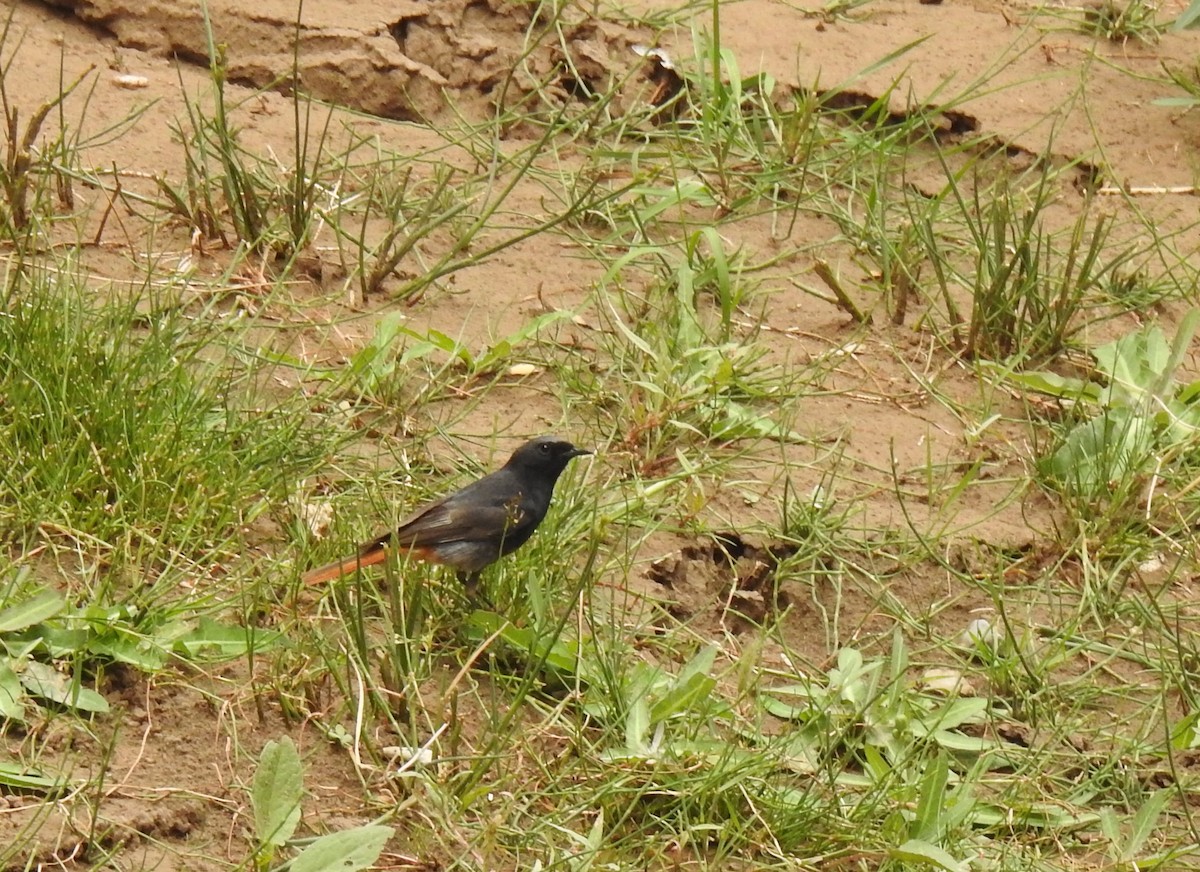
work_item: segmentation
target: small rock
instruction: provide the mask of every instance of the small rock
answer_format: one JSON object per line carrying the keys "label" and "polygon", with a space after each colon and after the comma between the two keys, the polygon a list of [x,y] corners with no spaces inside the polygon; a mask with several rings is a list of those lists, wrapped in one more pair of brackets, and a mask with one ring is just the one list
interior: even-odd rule
{"label": "small rock", "polygon": [[974,688],[960,670],[946,667],[931,667],[923,673],[919,684],[925,689],[946,695],[973,696],[977,693]]}
{"label": "small rock", "polygon": [[960,637],[960,642],[964,647],[975,648],[983,647],[994,652],[998,649],[1002,635],[989,620],[982,618],[977,618],[970,621]]}
{"label": "small rock", "polygon": [[147,88],[149,84],[149,79],[145,76],[130,74],[117,74],[112,77],[112,82],[115,86],[126,89],[135,90]]}

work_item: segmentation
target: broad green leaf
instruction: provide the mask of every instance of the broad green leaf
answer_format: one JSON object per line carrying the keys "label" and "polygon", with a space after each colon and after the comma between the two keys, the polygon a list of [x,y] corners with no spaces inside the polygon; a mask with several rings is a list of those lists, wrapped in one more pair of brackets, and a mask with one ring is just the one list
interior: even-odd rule
{"label": "broad green leaf", "polygon": [[1174,393],[1174,376],[1187,352],[1200,321],[1200,310],[1192,309],[1182,319],[1170,344],[1158,325],[1152,325],[1092,350],[1098,369],[1109,377],[1111,384],[1102,392],[1101,401],[1107,405],[1135,407],[1144,413],[1155,414],[1158,410],[1152,402],[1165,403]]}
{"label": "broad green leaf", "polygon": [[51,658],[57,660],[66,658],[86,650],[93,637],[93,632],[78,621],[72,621],[70,626],[61,626],[57,622],[39,627],[36,632],[42,647]]}
{"label": "broad green leaf", "polygon": [[1098,823],[1100,831],[1104,836],[1114,847],[1118,847],[1122,840],[1119,818],[1111,807],[1105,807],[1100,809]]}
{"label": "broad green leaf", "polygon": [[255,628],[251,629],[222,623],[207,617],[201,617],[196,628],[192,631],[179,637],[175,647],[190,658],[220,661],[242,657],[252,649],[260,653],[281,643],[285,637],[277,631]]}
{"label": "broad green leaf", "polygon": [[[593,854],[601,849],[604,843],[604,815],[603,806],[597,810],[596,818],[589,832],[587,839],[587,846]],[[590,867],[590,857],[588,863]]]}
{"label": "broad green leaf", "polygon": [[30,694],[82,711],[93,713],[104,713],[110,710],[104,697],[92,690],[84,687],[71,676],[63,675],[47,664],[36,661],[28,661],[19,675],[20,682]]}
{"label": "broad green leaf", "polygon": [[685,682],[695,676],[707,676],[714,668],[717,646],[709,644],[703,647],[696,653],[680,671],[676,679],[677,684]]}
{"label": "broad green leaf", "polygon": [[473,369],[477,371],[487,371],[508,360],[516,346],[535,336],[546,326],[572,317],[572,312],[561,310],[544,313],[528,321],[520,328],[491,347],[475,362]]}
{"label": "broad green leaf", "polygon": [[1110,482],[1123,480],[1128,474],[1139,472],[1149,458],[1154,440],[1152,420],[1127,408],[1114,408],[1070,430],[1063,443],[1043,464],[1044,471],[1058,482],[1086,493],[1097,493]]}
{"label": "broad green leaf", "polygon": [[638,752],[642,752],[648,749],[648,735],[651,723],[648,704],[644,695],[635,698],[630,705],[625,724],[625,741],[627,748]]}
{"label": "broad green leaf", "polygon": [[1132,829],[1129,839],[1121,852],[1120,861],[1131,863],[1139,857],[1147,840],[1156,830],[1159,818],[1167,802],[1177,791],[1165,787],[1156,791],[1146,800],[1134,815]]}
{"label": "broad green leaf", "polygon": [[354,872],[373,866],[392,835],[392,828],[379,825],[369,825],[349,830],[333,833],[320,837],[295,858],[290,865],[290,872]]}
{"label": "broad green leaf", "polygon": [[475,360],[472,371],[487,371],[508,360],[513,351],[513,344],[506,339],[502,339],[486,349],[481,357]]}
{"label": "broad green leaf", "polygon": [[254,777],[251,796],[255,822],[255,833],[261,843],[278,847],[284,844],[294,833],[300,819],[303,790],[303,777],[301,760],[290,737],[285,736],[279,741],[268,741],[263,748]]}
{"label": "broad green leaf", "polygon": [[[1193,26],[1200,20],[1200,0],[1193,0],[1188,6],[1175,20],[1171,25],[1171,30],[1177,32]],[[1188,97],[1186,98],[1161,98],[1164,100],[1170,99],[1183,100],[1191,101],[1183,105],[1195,105],[1198,101],[1194,98]],[[1171,105],[1180,105],[1182,104],[1168,104]],[[1158,103],[1161,101],[1154,101]]]}
{"label": "broad green leaf", "polygon": [[557,640],[550,644],[538,639],[534,631],[528,628],[519,628],[506,619],[492,612],[477,609],[469,618],[467,626],[473,640],[478,642],[498,632],[499,638],[526,656],[527,660],[534,662],[542,661],[547,669],[569,675],[576,675],[579,664],[577,647],[565,641]]}
{"label": "broad green leaf", "polygon": [[1048,803],[1037,803],[1021,808],[1001,807],[979,804],[972,813],[971,818],[977,825],[1010,827],[1016,825],[1040,829],[1053,829],[1074,828],[1096,824],[1100,818],[1099,814],[1094,812],[1068,813],[1064,808]]}
{"label": "broad green leaf", "polygon": [[7,662],[0,660],[0,719],[21,722],[25,720],[24,694],[19,678]]}
{"label": "broad green leaf", "polygon": [[789,705],[768,695],[763,695],[760,699],[760,703],[767,712],[775,717],[786,720],[803,720],[812,714],[812,708],[809,704],[799,705]]}
{"label": "broad green leaf", "polygon": [[1194,712],[1179,720],[1172,728],[1170,741],[1173,749],[1180,750],[1189,750],[1200,746],[1200,713]]}
{"label": "broad green leaf", "polygon": [[1179,368],[1190,349],[1193,338],[1200,323],[1200,309],[1190,309],[1181,320],[1170,345],[1169,356],[1161,370],[1158,381],[1152,388],[1154,395],[1163,401],[1173,395],[1175,373]]}
{"label": "broad green leaf", "polygon": [[658,361],[659,357],[648,343],[634,332],[632,328],[628,327],[620,316],[616,311],[611,302],[609,302],[609,307],[612,314],[613,321],[629,343],[637,348],[651,360]]}
{"label": "broad green leaf", "polygon": [[1185,445],[1200,436],[1200,404],[1186,404],[1176,399],[1168,400],[1155,417],[1155,421],[1162,429],[1165,442],[1172,447]]}
{"label": "broad green leaf", "polygon": [[[776,717],[789,720],[808,720],[815,711],[814,697],[821,695],[805,684],[791,684],[768,688],[759,693],[759,700],[765,710]],[[803,700],[798,703],[789,703],[785,701],[789,697]]]}
{"label": "broad green leaf", "polygon": [[725,254],[723,241],[715,228],[710,226],[702,229],[701,232],[708,243],[710,255],[712,259],[717,276],[717,295],[722,314],[722,325],[727,331],[731,323],[735,303],[733,291],[733,285],[728,260]]}
{"label": "broad green leaf", "polygon": [[878,743],[864,745],[861,750],[864,764],[864,773],[870,776],[873,780],[873,786],[877,788],[893,776],[894,772],[893,766],[884,755]]}
{"label": "broad green leaf", "polygon": [[[1101,387],[1094,383],[1072,378],[1063,377],[1051,372],[1033,371],[1035,372],[1003,372],[1006,379],[1024,389],[1063,399],[1095,401],[1099,399]],[[1000,367],[991,367],[995,371]]]}
{"label": "broad green leaf", "polygon": [[898,847],[891,850],[890,855],[896,859],[913,863],[919,863],[952,872],[967,872],[967,867],[941,848],[937,846],[919,839],[910,839]]}
{"label": "broad green leaf", "polygon": [[1200,381],[1193,381],[1179,388],[1175,394],[1175,399],[1182,404],[1187,404],[1191,403],[1200,397]]}
{"label": "broad green leaf", "polygon": [[368,346],[378,351],[385,351],[394,343],[404,329],[407,318],[403,313],[393,312],[385,315],[377,321],[374,334]]}
{"label": "broad green leaf", "polygon": [[914,840],[918,841],[936,839],[942,835],[940,820],[946,789],[949,779],[949,766],[947,754],[939,753],[927,767],[922,781],[921,790],[915,815],[909,830]]}
{"label": "broad green leaf", "polygon": [[58,793],[67,783],[65,779],[55,779],[36,772],[31,772],[21,765],[0,762],[0,785],[14,790],[29,791],[35,791],[41,793]]}
{"label": "broad green leaf", "polygon": [[679,346],[689,354],[693,351],[701,351],[700,357],[703,358],[703,351],[700,347],[704,341],[704,334],[697,319],[695,306],[694,271],[688,263],[679,263],[674,276],[677,318],[676,335]]}
{"label": "broad green leaf", "polygon": [[0,633],[9,633],[30,627],[52,618],[66,609],[67,603],[56,591],[44,590],[34,596],[19,603],[0,610]]}
{"label": "broad green leaf", "polygon": [[807,441],[804,437],[794,431],[783,427],[770,418],[749,409],[740,403],[731,400],[717,403],[721,417],[715,422],[711,434],[713,438],[726,440],[744,438],[761,438],[782,441],[795,444]]}
{"label": "broad green leaf", "polygon": [[692,674],[681,684],[677,684],[651,707],[649,715],[651,724],[666,720],[675,715],[688,711],[698,702],[707,698],[716,684],[716,680],[704,674]]}
{"label": "broad green leaf", "polygon": [[108,657],[115,661],[128,664],[144,672],[153,672],[163,668],[169,656],[169,652],[149,639],[140,638],[131,634],[112,632],[103,636],[89,640],[86,646],[89,652]]}
{"label": "broad green leaf", "polygon": [[978,723],[982,721],[988,709],[988,700],[977,697],[959,697],[948,701],[945,705],[941,706],[929,716],[922,719],[923,723],[941,730],[952,730],[966,723]]}
{"label": "broad green leaf", "polygon": [[935,730],[929,736],[938,746],[950,751],[963,753],[980,754],[994,749],[998,746],[995,740],[984,737],[978,737],[968,736],[961,733],[947,730]]}
{"label": "broad green leaf", "polygon": [[795,683],[793,684],[774,686],[769,688],[764,692],[786,697],[790,696],[810,699],[817,694],[815,693],[810,685],[806,684]]}

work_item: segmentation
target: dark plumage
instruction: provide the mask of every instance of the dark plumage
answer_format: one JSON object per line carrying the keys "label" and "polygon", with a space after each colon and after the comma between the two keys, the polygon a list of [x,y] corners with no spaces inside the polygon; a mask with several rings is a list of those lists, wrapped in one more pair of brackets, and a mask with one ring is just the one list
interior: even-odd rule
{"label": "dark plumage", "polygon": [[500,469],[419,510],[396,529],[362,545],[357,554],[308,571],[302,578],[306,584],[321,584],[355,570],[383,562],[390,549],[405,552],[418,559],[455,568],[468,584],[473,584],[482,569],[526,543],[547,514],[557,480],[572,458],[592,453],[555,437],[543,435],[520,446]]}

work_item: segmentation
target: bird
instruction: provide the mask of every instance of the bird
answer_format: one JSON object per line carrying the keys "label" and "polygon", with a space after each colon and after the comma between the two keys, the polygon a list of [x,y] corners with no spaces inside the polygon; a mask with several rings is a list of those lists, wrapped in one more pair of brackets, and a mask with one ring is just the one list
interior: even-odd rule
{"label": "bird", "polygon": [[526,543],[547,514],[557,481],[571,459],[593,453],[555,436],[545,435],[528,441],[515,450],[503,467],[420,509],[397,527],[360,546],[356,554],[315,568],[303,574],[302,581],[308,585],[322,584],[357,570],[384,562],[390,550],[454,569],[469,591],[473,591],[483,569]]}

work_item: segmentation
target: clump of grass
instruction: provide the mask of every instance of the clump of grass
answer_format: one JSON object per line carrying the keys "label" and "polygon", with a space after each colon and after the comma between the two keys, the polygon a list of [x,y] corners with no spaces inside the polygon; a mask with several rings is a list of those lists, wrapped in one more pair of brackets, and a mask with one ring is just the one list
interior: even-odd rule
{"label": "clump of grass", "polygon": [[176,126],[176,134],[184,149],[184,184],[178,188],[164,178],[157,179],[160,193],[165,197],[169,209],[207,237],[231,246],[227,226],[236,241],[251,250],[289,256],[306,247],[314,231],[329,116],[314,139],[311,127],[311,104],[298,96],[293,103],[295,118],[294,164],[286,168],[249,151],[242,145],[226,90],[227,64],[223,48],[211,45],[210,74],[213,109],[207,113],[199,101],[186,100],[187,121]]}
{"label": "clump of grass", "polygon": [[[638,247],[609,270],[615,287],[598,289],[596,299],[607,329],[602,370],[587,372],[568,366],[574,385],[605,418],[611,415],[620,429],[617,440],[635,453],[646,475],[671,454],[672,445],[697,439],[715,444],[762,437],[787,441],[801,439],[786,426],[783,416],[768,416],[761,411],[776,400],[788,396],[794,377],[782,367],[764,361],[768,349],[759,342],[752,324],[747,328],[739,322],[753,296],[748,266],[740,255],[729,253],[717,232],[709,230],[690,234],[679,253],[665,247]],[[623,269],[648,266],[651,274],[645,290],[638,293],[624,286]]]}
{"label": "clump of grass", "polygon": [[1157,7],[1147,0],[1133,0],[1123,3],[1118,0],[1101,0],[1084,9],[1081,27],[1083,31],[1114,42],[1124,42],[1131,40],[1149,44],[1158,43],[1163,28],[1157,23]]}
{"label": "clump of grass", "polygon": [[86,92],[77,120],[69,123],[65,111],[67,101],[93,73],[91,66],[72,81],[67,83],[60,68],[58,93],[35,108],[21,104],[19,94],[12,93],[8,73],[19,57],[20,39],[12,46],[14,6],[0,28],[0,167],[0,238],[20,241],[48,231],[55,200],[60,208],[69,210],[76,204],[72,180],[81,174],[78,164],[80,149],[119,135],[140,116],[142,110],[136,110],[107,128],[84,137],[80,134],[91,91]]}
{"label": "clump of grass", "polygon": [[0,320],[0,392],[6,399],[0,427],[0,535],[27,548],[41,539],[76,541],[105,562],[157,565],[226,559],[241,526],[286,500],[290,483],[310,469],[330,441],[309,428],[301,398],[273,398],[256,390],[254,373],[220,360],[221,328],[210,312],[195,320],[171,302],[98,301],[73,274],[31,268],[13,277],[4,300],[5,317]]}
{"label": "clump of grass", "polygon": [[880,240],[870,248],[890,298],[892,321],[903,323],[923,284],[935,289],[923,306],[940,305],[947,342],[967,359],[1001,361],[1020,367],[1046,363],[1067,350],[1078,332],[1115,312],[1105,304],[1135,299],[1128,289],[1146,252],[1140,240],[1114,244],[1114,217],[1099,210],[1089,195],[1066,230],[1054,230],[1048,213],[1057,196],[1058,174],[1048,166],[1035,170],[1031,178],[1003,178],[990,186],[953,171],[942,157],[947,183],[935,198],[905,196],[904,219],[896,230],[883,229],[898,215],[886,202],[878,206]]}

